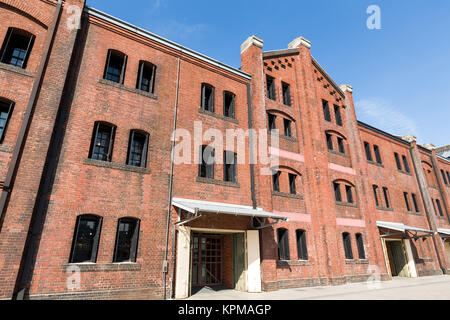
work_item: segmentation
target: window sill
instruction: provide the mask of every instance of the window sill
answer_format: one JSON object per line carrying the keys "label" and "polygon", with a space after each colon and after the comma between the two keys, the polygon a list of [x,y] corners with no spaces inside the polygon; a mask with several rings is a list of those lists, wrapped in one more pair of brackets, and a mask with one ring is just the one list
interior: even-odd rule
{"label": "window sill", "polygon": [[328,151],[329,153],[339,155],[347,158],[349,157],[346,153],[342,153],[334,150],[329,150],[328,148]]}
{"label": "window sill", "polygon": [[197,177],[196,180],[196,182],[201,183],[212,184],[229,187],[240,188],[240,184],[238,183],[225,181],[208,178],[201,177]]}
{"label": "window sill", "polygon": [[123,263],[104,263],[100,264],[94,263],[72,263],[63,265],[63,272],[73,272],[73,268],[78,268],[80,272],[95,272],[128,271],[141,271],[141,263],[121,262]]}
{"label": "window sill", "polygon": [[384,168],[384,165],[383,164],[368,160],[367,161],[369,164]]}
{"label": "window sill", "polygon": [[300,199],[304,199],[305,198],[301,195],[297,194],[293,194],[281,192],[273,191],[272,194],[274,196],[276,196],[288,198]]}
{"label": "window sill", "polygon": [[386,211],[394,211],[394,210],[393,208],[389,208],[377,206],[376,208],[377,210]]}
{"label": "window sill", "polygon": [[336,205],[341,206],[352,207],[356,208],[358,207],[357,204],[353,203],[349,203],[336,201],[336,203],[335,201]]}
{"label": "window sill", "polygon": [[34,72],[24,69],[18,67],[3,63],[0,62],[0,69],[16,73],[22,75],[30,77],[34,77]]}
{"label": "window sill", "polygon": [[439,218],[437,219],[446,220],[446,217],[444,216],[436,216]]}
{"label": "window sill", "polygon": [[0,152],[8,153],[12,153],[14,148],[13,146],[1,145],[0,146]]}
{"label": "window sill", "polygon": [[128,87],[122,84],[117,83],[109,80],[103,79],[99,79],[99,83],[106,85],[107,85],[121,89],[137,94],[150,98],[155,99],[155,100],[158,99],[157,95],[147,92],[141,90]]}
{"label": "window sill", "polygon": [[411,176],[412,176],[412,174],[402,170],[396,170],[400,173],[405,174]]}
{"label": "window sill", "polygon": [[283,134],[276,133],[276,131],[279,129],[275,129],[271,130],[268,130],[268,134],[271,135],[278,136],[278,137],[292,142],[296,142],[297,140],[297,139],[291,136],[287,136]]}
{"label": "window sill", "polygon": [[212,112],[204,109],[200,107],[198,110],[199,113],[210,116],[226,121],[237,124],[239,124],[239,122],[237,119],[229,117]]}
{"label": "window sill", "polygon": [[312,265],[311,261],[307,260],[277,260],[277,266],[308,266]]}
{"label": "window sill", "polygon": [[415,262],[417,263],[432,262],[435,260],[432,258],[420,258],[420,257],[416,259]]}
{"label": "window sill", "polygon": [[408,214],[420,216],[424,215],[420,212],[418,212],[408,211]]}
{"label": "window sill", "polygon": [[125,164],[110,162],[96,160],[88,158],[84,158],[83,160],[83,164],[99,167],[113,169],[117,170],[133,172],[143,174],[150,174],[150,170],[149,168],[145,168],[130,166]]}
{"label": "window sill", "polygon": [[367,259],[346,259],[345,262],[345,264],[351,265],[358,264],[369,264],[369,260]]}

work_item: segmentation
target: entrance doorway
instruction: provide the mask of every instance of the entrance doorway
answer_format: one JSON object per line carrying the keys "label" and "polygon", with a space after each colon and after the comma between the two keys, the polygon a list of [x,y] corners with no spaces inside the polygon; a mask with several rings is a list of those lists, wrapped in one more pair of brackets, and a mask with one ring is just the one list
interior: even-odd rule
{"label": "entrance doorway", "polygon": [[450,263],[450,239],[448,239],[445,243],[444,241],[445,250],[446,248],[447,258]]}
{"label": "entrance doorway", "polygon": [[223,266],[222,268],[223,235],[207,234],[201,234],[193,233],[192,250],[192,287],[215,286],[222,286],[222,276]]}
{"label": "entrance doorway", "polygon": [[399,240],[386,240],[386,246],[391,274],[394,277],[410,277],[408,266],[407,258],[405,253],[405,249],[403,245],[403,241]]}

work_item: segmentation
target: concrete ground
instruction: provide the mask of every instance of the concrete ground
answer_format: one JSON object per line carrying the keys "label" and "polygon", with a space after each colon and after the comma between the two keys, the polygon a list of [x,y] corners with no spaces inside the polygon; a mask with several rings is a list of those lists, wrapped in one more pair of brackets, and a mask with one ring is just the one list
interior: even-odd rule
{"label": "concrete ground", "polygon": [[202,289],[187,300],[450,300],[450,276],[429,276],[431,277],[409,278],[395,278],[391,281],[387,281],[371,283],[356,283],[337,286],[315,287],[307,288],[285,289],[273,292],[253,293],[247,293],[226,289],[216,291],[207,287]]}

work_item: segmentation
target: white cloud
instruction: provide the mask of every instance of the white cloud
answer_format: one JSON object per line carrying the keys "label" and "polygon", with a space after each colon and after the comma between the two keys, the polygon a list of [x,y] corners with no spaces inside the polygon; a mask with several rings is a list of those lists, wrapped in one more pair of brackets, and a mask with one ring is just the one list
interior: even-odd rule
{"label": "white cloud", "polygon": [[388,102],[378,98],[372,98],[368,99],[364,99],[357,101],[355,105],[358,116],[359,119],[382,130],[392,134],[402,136],[411,134],[418,136],[418,127],[415,121],[403,113],[399,112],[397,108]]}

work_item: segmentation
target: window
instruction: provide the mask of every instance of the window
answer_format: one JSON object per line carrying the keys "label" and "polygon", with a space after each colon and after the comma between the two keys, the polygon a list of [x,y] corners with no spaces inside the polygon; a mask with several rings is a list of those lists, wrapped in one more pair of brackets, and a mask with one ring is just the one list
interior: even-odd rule
{"label": "window", "polygon": [[289,173],[289,180],[290,194],[294,194],[293,195],[297,194],[296,187],[296,181],[297,175]]}
{"label": "window", "polygon": [[14,105],[14,103],[8,100],[0,100],[0,143],[3,143],[8,123],[12,113]]}
{"label": "window", "polygon": [[345,151],[344,142],[343,138],[337,137],[339,152],[343,154],[345,154]]}
{"label": "window", "polygon": [[269,130],[276,130],[276,116],[272,114],[268,114],[268,118]]}
{"label": "window", "polygon": [[154,87],[156,72],[156,66],[150,63],[143,61],[141,61],[139,65],[139,71],[137,83],[137,89],[140,90],[151,93],[154,93]]}
{"label": "window", "polygon": [[409,173],[410,173],[410,170],[408,162],[406,156],[403,155],[402,158],[404,167],[406,172]]}
{"label": "window", "polygon": [[390,208],[390,205],[388,192],[388,188],[384,187],[383,186],[383,191],[385,202],[386,208]]}
{"label": "window", "polygon": [[334,182],[334,188],[335,196],[335,200],[338,202],[342,202],[342,197],[340,188],[340,184],[336,182]]}
{"label": "window", "polygon": [[281,173],[278,171],[276,172],[274,172],[273,176],[272,174],[273,190],[276,192],[280,192],[279,178]]}
{"label": "window", "polygon": [[306,239],[306,231],[304,230],[296,230],[297,250],[298,256],[298,260],[308,260],[307,242]]}
{"label": "window", "polygon": [[202,98],[201,103],[202,109],[207,111],[214,112],[214,92],[215,90],[213,86],[204,83],[203,85],[202,83]]}
{"label": "window", "polygon": [[339,126],[343,126],[342,118],[340,108],[340,106],[334,105],[334,110],[335,114],[336,124]]}
{"label": "window", "polygon": [[214,162],[215,150],[212,148],[208,146],[201,146],[200,155],[201,159],[200,160],[201,163],[199,167],[199,177],[214,179]]}
{"label": "window", "polygon": [[441,205],[440,200],[436,199],[436,203],[439,214],[441,217],[444,217],[443,211]]}
{"label": "window", "polygon": [[127,164],[131,166],[142,167],[146,167],[147,159],[147,155],[149,135],[146,133],[135,130],[131,130],[128,151]]}
{"label": "window", "polygon": [[139,220],[134,218],[122,218],[118,220],[118,224],[115,247],[114,258],[113,262],[117,263],[120,262],[136,262],[138,240],[139,236]]}
{"label": "window", "polygon": [[418,205],[417,199],[415,194],[413,192],[412,194],[412,198],[415,211],[416,212],[420,212]]}
{"label": "window", "polygon": [[450,172],[447,171],[446,173],[447,175],[447,180],[450,186]]}
{"label": "window", "polygon": [[272,100],[276,100],[275,85],[275,80],[274,78],[267,75],[266,77],[267,93],[267,98],[268,98]]}
{"label": "window", "polygon": [[279,260],[283,260],[286,261],[290,260],[289,245],[289,243],[288,230],[284,229],[278,229],[277,231],[278,245],[278,256]]}
{"label": "window", "polygon": [[30,33],[26,31],[19,29],[13,28],[9,28],[4,42],[2,47],[1,54],[1,62],[14,66],[25,69],[32,49],[35,37]]}
{"label": "window", "polygon": [[284,135],[288,137],[292,137],[291,121],[287,119],[284,119]]}
{"label": "window", "polygon": [[326,133],[326,138],[328,150],[333,151],[334,147],[333,149],[333,144],[332,135],[328,133]]}
{"label": "window", "polygon": [[382,161],[380,151],[378,146],[376,145],[374,145],[374,150],[376,161],[378,164],[382,164]]}
{"label": "window", "polygon": [[290,86],[289,84],[282,82],[283,99],[283,103],[284,105],[291,106]]}
{"label": "window", "polygon": [[122,84],[124,83],[124,79],[127,61],[127,55],[115,50],[109,49],[108,54],[107,61],[105,69],[104,79],[118,83]]}
{"label": "window", "polygon": [[351,238],[349,233],[343,233],[343,241],[345,254],[345,258],[350,260],[353,259],[353,255],[351,242]]}
{"label": "window", "polygon": [[363,238],[362,234],[358,233],[357,235],[356,233],[356,239],[358,251],[358,255],[360,260],[366,259],[364,244]]}
{"label": "window", "polygon": [[101,226],[102,222],[102,218],[97,216],[91,215],[82,215],[77,217],[77,219],[74,236],[70,258],[69,263],[77,263],[90,262],[95,263],[97,255]]}
{"label": "window", "polygon": [[225,151],[224,154],[225,163],[224,166],[224,181],[232,182],[236,183],[237,181],[237,157],[236,153]]}
{"label": "window", "polygon": [[369,161],[373,161],[370,145],[368,142],[364,142],[364,146],[367,160]]}
{"label": "window", "polygon": [[96,160],[103,161],[111,161],[114,139],[116,127],[113,125],[101,122],[95,122],[94,130],[91,145],[89,158]]}
{"label": "window", "polygon": [[411,207],[410,206],[408,197],[408,193],[404,192],[404,198],[407,210],[409,212],[411,211]]}
{"label": "window", "polygon": [[397,167],[397,169],[401,171],[402,169],[401,163],[400,160],[398,153],[394,153],[395,158]]}
{"label": "window", "polygon": [[377,185],[373,185],[373,190],[375,202],[377,207],[379,207],[378,191],[378,187]]}
{"label": "window", "polygon": [[441,174],[445,185],[448,185],[449,183],[447,180],[446,174],[445,174],[444,170],[441,170]]}
{"label": "window", "polygon": [[331,122],[331,117],[329,105],[328,101],[324,100],[322,100],[323,105],[324,119],[327,121]]}
{"label": "window", "polygon": [[346,185],[345,188],[346,189],[347,201],[349,203],[354,203],[352,191],[352,187],[348,185]]}
{"label": "window", "polygon": [[233,93],[229,92],[224,92],[224,116],[227,117],[231,118],[235,118],[235,96]]}

